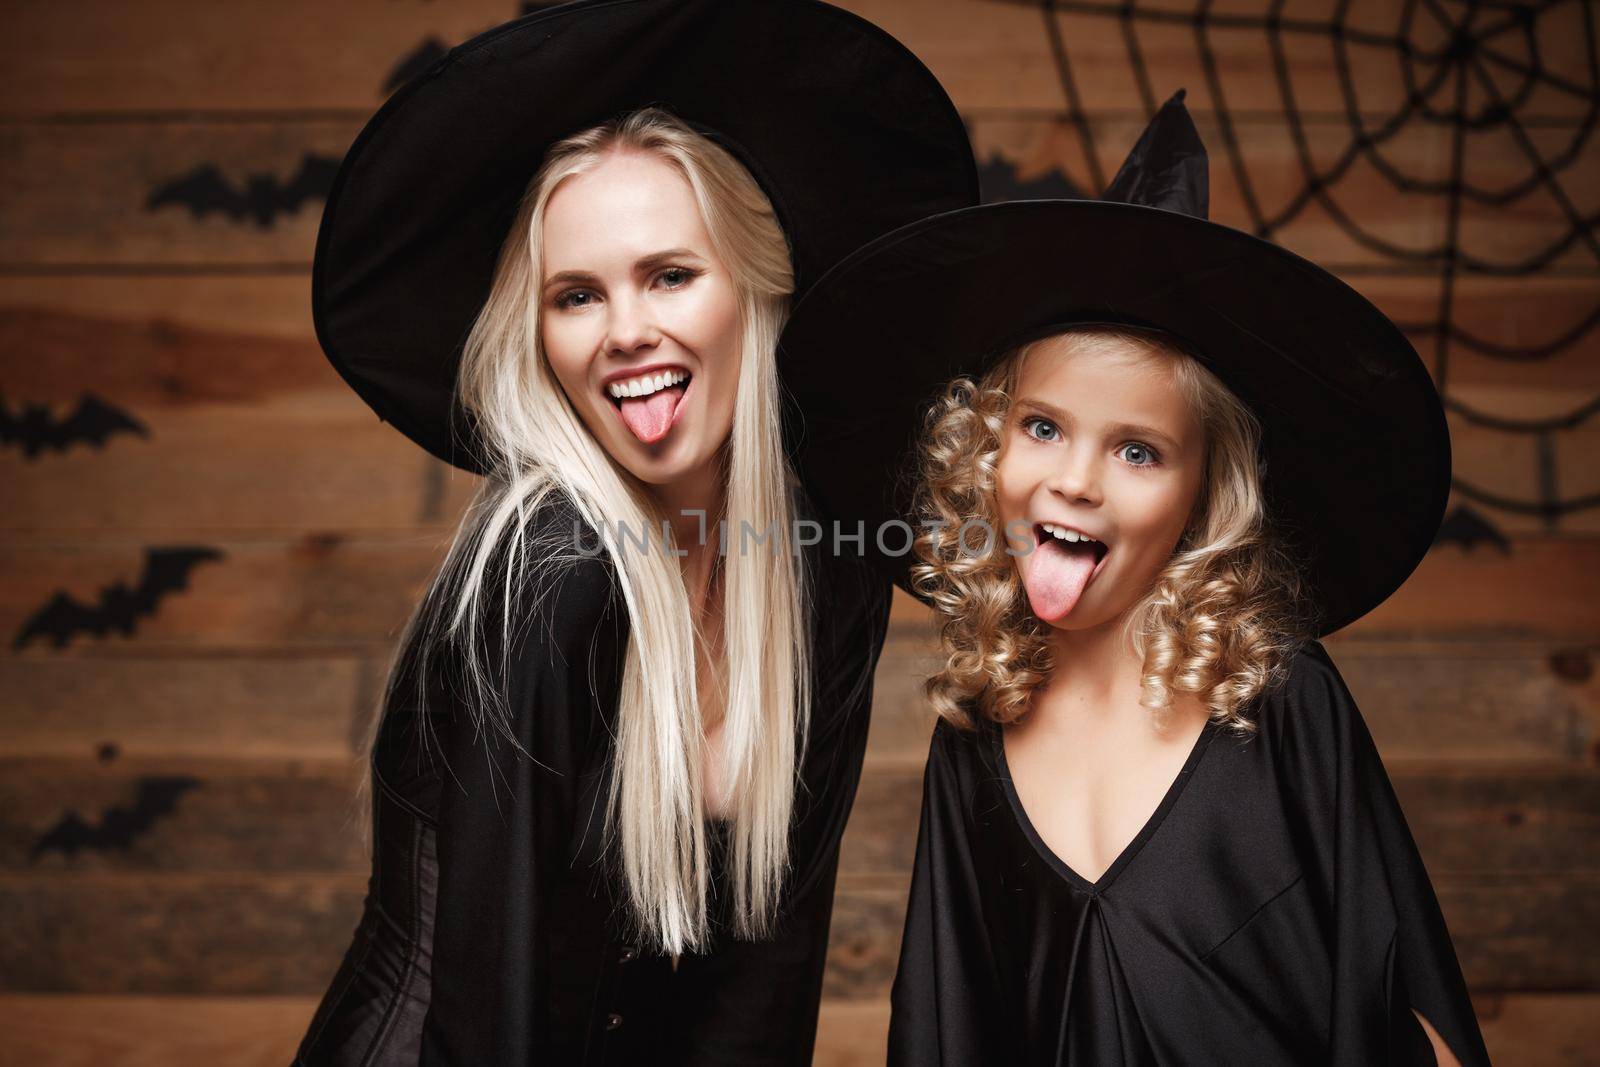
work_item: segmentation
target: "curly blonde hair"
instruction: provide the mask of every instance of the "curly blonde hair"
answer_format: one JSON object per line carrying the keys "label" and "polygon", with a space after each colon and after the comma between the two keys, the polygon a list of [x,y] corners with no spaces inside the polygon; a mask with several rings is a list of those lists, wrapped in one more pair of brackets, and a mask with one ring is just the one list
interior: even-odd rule
{"label": "curly blonde hair", "polygon": [[944,667],[925,681],[925,692],[938,715],[961,729],[972,729],[975,713],[1004,724],[1020,719],[1054,668],[1049,627],[1032,613],[1012,556],[1002,551],[973,551],[971,542],[938,534],[981,519],[993,531],[1001,525],[994,488],[1010,403],[1027,353],[1041,341],[1065,337],[1067,353],[1108,346],[1163,362],[1206,434],[1205,470],[1191,519],[1171,558],[1143,598],[1127,612],[1124,634],[1142,661],[1140,703],[1163,717],[1176,691],[1197,694],[1214,720],[1245,736],[1257,728],[1246,713],[1253,698],[1283,677],[1295,652],[1316,634],[1315,610],[1308,602],[1301,563],[1270,522],[1263,490],[1259,424],[1249,408],[1194,356],[1168,335],[1133,327],[1069,327],[1010,350],[977,382],[962,376],[948,383],[924,418],[916,498],[920,532],[913,544],[912,585],[935,609]]}

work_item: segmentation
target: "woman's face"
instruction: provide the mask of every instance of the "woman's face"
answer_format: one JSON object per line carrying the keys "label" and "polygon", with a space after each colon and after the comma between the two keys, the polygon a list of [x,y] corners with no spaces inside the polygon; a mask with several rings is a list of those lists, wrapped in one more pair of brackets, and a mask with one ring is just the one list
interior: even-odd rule
{"label": "woman's face", "polygon": [[[1025,356],[1006,421],[995,486],[1002,524],[1035,615],[1058,629],[1085,630],[1117,619],[1147,592],[1182,536],[1199,491],[1204,467],[1204,431],[1174,386],[1166,363],[1125,345],[1075,348],[1072,337],[1055,337],[1036,344]],[[1093,542],[1073,541],[1085,533]]]}
{"label": "woman's face", "polygon": [[553,371],[586,426],[614,460],[646,484],[665,487],[706,479],[731,431],[739,370],[740,321],[737,294],[729,271],[715,253],[689,184],[677,169],[651,154],[624,151],[611,154],[592,170],[566,179],[548,200],[544,220],[539,300],[541,340]]}

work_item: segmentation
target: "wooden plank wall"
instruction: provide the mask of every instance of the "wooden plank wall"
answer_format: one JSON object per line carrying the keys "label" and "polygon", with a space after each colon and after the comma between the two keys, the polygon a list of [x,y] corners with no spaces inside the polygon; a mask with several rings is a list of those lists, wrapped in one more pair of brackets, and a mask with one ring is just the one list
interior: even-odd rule
{"label": "wooden plank wall", "polygon": [[[0,390],[7,419],[33,426],[6,434],[0,468],[0,764],[0,1063],[285,1063],[348,942],[368,870],[352,828],[353,748],[377,693],[386,653],[472,487],[375,420],[324,362],[308,321],[309,262],[329,169],[396,80],[443,48],[518,13],[512,2],[396,0],[215,5],[194,0],[13,0],[0,21]],[[1600,510],[1542,515],[1459,499],[1474,510],[1392,601],[1329,643],[1377,736],[1444,903],[1492,1050],[1501,1063],[1578,1064],[1600,1043],[1600,680]],[[1600,391],[1600,333],[1577,329],[1600,305],[1594,225],[1600,156],[1581,136],[1593,90],[1578,2],[1543,9],[1495,47],[1526,68],[1530,39],[1557,78],[1533,77],[1513,101],[1529,141],[1494,121],[1481,86],[1467,106],[1482,121],[1461,147],[1474,188],[1529,191],[1498,203],[1398,188],[1373,162],[1360,160],[1271,232],[1288,247],[1333,266],[1401,322],[1428,323],[1440,297],[1439,261],[1384,253],[1381,242],[1422,250],[1455,236],[1464,266],[1547,259],[1539,272],[1463,271],[1455,286],[1455,325],[1493,344],[1530,347],[1576,332],[1546,358],[1511,362],[1459,348],[1450,356],[1447,393],[1461,405],[1520,420],[1578,410]],[[1213,152],[1213,217],[1238,225],[1286,212],[1305,185],[1259,0],[1214,3],[1208,28],[1158,14],[1122,22],[1083,3],[1050,17],[1033,5],[982,0],[851,0],[930,63],[967,117],[991,193],[1089,189],[1112,172],[1146,115],[1127,44],[1138,43],[1157,100],[1182,85]],[[818,1063],[880,1064],[929,723],[917,689],[932,653],[921,608],[900,599],[880,672],[869,763],[845,848]],[[1304,30],[1335,6],[1306,0],[1283,8],[1283,59],[1309,154],[1323,167],[1350,144],[1350,114],[1381,124],[1412,74],[1437,68],[1447,4],[1416,16],[1409,59],[1360,35],[1400,32],[1399,0],[1350,5],[1345,45],[1358,98],[1347,101],[1332,39]],[[1600,486],[1593,419],[1547,435],[1510,433],[1453,415],[1457,472],[1478,490],[1520,500],[1582,498]],[[1391,166],[1424,184],[1449,177],[1451,127],[1417,116],[1384,145]],[[1551,179],[1528,182],[1530,149],[1551,161],[1576,142]],[[1231,136],[1246,164],[1243,181],[1221,148]],[[139,587],[158,590],[148,611],[131,606]],[[1417,331],[1418,346],[1436,360],[1436,333]]]}

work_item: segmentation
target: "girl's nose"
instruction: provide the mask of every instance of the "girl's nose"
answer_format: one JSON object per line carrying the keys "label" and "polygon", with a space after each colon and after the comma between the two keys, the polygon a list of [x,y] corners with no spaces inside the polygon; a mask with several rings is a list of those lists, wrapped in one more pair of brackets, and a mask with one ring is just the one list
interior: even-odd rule
{"label": "girl's nose", "polygon": [[1063,461],[1054,469],[1046,480],[1046,486],[1053,493],[1075,503],[1098,505],[1101,501],[1100,476],[1100,465],[1088,448],[1070,447],[1063,450]]}

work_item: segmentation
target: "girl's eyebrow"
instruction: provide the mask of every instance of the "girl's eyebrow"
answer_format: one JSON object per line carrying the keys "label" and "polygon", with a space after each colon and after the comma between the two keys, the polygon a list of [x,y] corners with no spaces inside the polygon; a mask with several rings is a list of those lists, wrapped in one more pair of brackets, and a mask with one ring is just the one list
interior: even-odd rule
{"label": "girl's eyebrow", "polygon": [[[1156,428],[1142,424],[1124,422],[1109,425],[1107,429],[1111,434],[1148,437],[1156,439],[1167,447],[1176,451],[1179,445],[1171,436]],[[1070,427],[1076,424],[1074,418],[1067,412],[1039,399],[1025,396],[1017,401],[1017,407],[1029,407],[1065,426]]]}
{"label": "girl's eyebrow", "polygon": [[[704,259],[690,249],[680,247],[652,253],[642,257],[634,263],[635,273],[642,274],[647,273],[669,262],[677,260],[691,260],[697,263],[705,263]],[[592,284],[597,280],[597,276],[591,272],[576,270],[565,270],[552,275],[541,286],[542,292],[563,284]]]}

